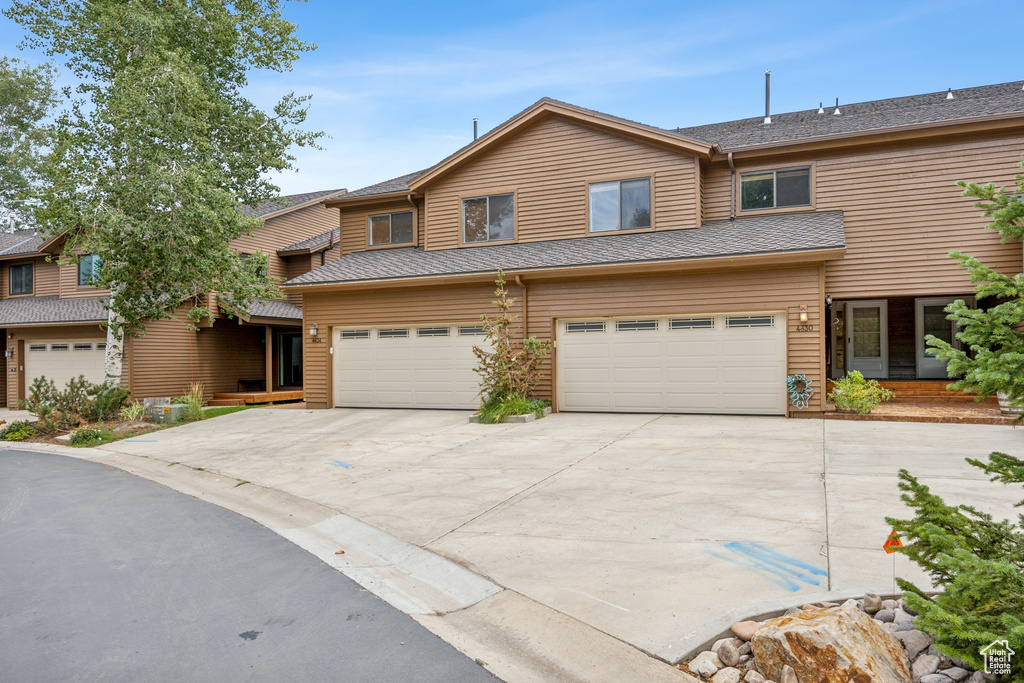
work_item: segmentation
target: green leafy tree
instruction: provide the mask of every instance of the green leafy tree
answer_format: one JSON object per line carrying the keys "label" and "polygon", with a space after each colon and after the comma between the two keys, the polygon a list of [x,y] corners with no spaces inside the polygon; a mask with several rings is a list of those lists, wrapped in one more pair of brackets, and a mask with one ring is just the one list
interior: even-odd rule
{"label": "green leafy tree", "polygon": [[[930,353],[947,363],[950,376],[961,377],[950,387],[987,397],[997,393],[1005,393],[1013,404],[1024,405],[1024,282],[1024,274],[1005,275],[958,251],[953,251],[950,256],[960,261],[960,265],[968,270],[978,300],[988,300],[997,302],[986,309],[972,309],[961,299],[947,306],[948,317],[960,327],[957,337],[963,344],[962,350],[931,335],[926,338]],[[976,205],[990,221],[989,228],[998,231],[1003,242],[1024,240],[1024,174],[1017,174],[1017,188],[1009,190],[992,184],[958,183],[965,188],[963,195],[978,199]]]}
{"label": "green leafy tree", "polygon": [[30,223],[33,217],[28,209],[32,191],[38,187],[40,168],[50,131],[45,121],[57,104],[57,95],[54,86],[56,71],[51,64],[31,66],[20,60],[2,56],[0,60],[0,230],[12,225]]}
{"label": "green leafy tree", "polygon": [[[943,592],[930,598],[919,587],[904,579],[898,579],[906,604],[919,613],[916,626],[935,636],[937,649],[980,669],[983,664],[980,650],[996,640],[1006,639],[1015,652],[1024,653],[1024,518],[1021,514],[1016,522],[997,520],[991,515],[967,505],[949,506],[904,469],[898,474],[902,500],[914,511],[913,519],[905,520],[888,518],[887,522],[909,542],[900,551],[928,573],[934,585]],[[1008,484],[1024,484],[1024,460],[995,451],[986,462],[970,459],[966,461],[990,475],[992,480]],[[1024,666],[1014,659],[1010,681],[1024,683]]]}
{"label": "green leafy tree", "polygon": [[229,247],[231,241],[257,227],[261,221],[238,210],[239,204],[253,205],[278,194],[267,173],[291,168],[293,145],[315,145],[319,134],[301,131],[309,98],[286,94],[268,114],[243,96],[250,70],[288,71],[300,53],[316,47],[295,37],[295,26],[282,16],[282,0],[251,0],[229,3],[212,0],[16,0],[3,13],[29,30],[27,44],[63,58],[78,83],[78,97],[55,122],[51,154],[41,171],[46,184],[37,218],[48,233],[66,233],[65,260],[75,261],[75,254],[96,254],[102,261],[96,284],[110,289],[105,381],[120,383],[123,334],[142,335],[147,320],[169,317],[180,304],[190,305],[189,317],[196,321],[211,314],[204,295],[219,291],[227,305],[242,309],[251,299],[276,296],[276,287],[264,276],[265,259],[240,259]]}
{"label": "green leafy tree", "polygon": [[474,370],[481,376],[481,393],[486,404],[497,404],[517,401],[524,404],[537,382],[544,359],[551,349],[551,343],[542,341],[533,336],[525,338],[525,328],[519,336],[515,325],[517,316],[510,311],[517,298],[509,297],[503,273],[499,270],[493,303],[498,309],[497,315],[491,318],[486,315],[480,316],[484,331],[492,350],[474,347],[473,351],[479,362]]}

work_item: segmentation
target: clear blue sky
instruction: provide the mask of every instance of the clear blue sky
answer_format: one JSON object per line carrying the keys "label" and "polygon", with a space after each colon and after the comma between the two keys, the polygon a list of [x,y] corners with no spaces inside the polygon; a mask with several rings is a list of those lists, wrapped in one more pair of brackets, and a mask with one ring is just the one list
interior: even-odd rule
{"label": "clear blue sky", "polygon": [[[299,171],[276,178],[284,194],[336,187],[356,188],[430,166],[471,140],[473,116],[477,116],[483,133],[545,96],[661,127],[685,126],[763,115],[763,71],[772,70],[772,110],[777,112],[816,108],[819,102],[854,102],[1024,79],[1019,47],[1023,35],[1011,6],[969,1],[884,2],[779,2],[563,3],[531,1],[398,3],[313,1],[287,4],[286,15],[298,25],[300,37],[320,45],[316,51],[303,56],[290,74],[253,74],[249,96],[265,108],[287,90],[314,95],[308,127],[328,132],[322,151],[297,150]],[[21,30],[0,19],[0,40],[10,54]]]}

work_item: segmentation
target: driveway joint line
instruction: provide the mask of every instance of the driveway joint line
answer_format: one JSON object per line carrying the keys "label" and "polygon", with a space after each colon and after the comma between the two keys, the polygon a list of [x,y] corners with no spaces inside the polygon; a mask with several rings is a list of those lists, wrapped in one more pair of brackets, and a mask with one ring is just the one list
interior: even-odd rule
{"label": "driveway joint line", "polygon": [[822,461],[822,473],[821,478],[823,489],[823,498],[825,522],[825,549],[827,580],[827,587],[830,592],[832,588],[831,553],[829,511],[828,486],[827,447],[826,446],[826,420],[822,419],[821,445]]}

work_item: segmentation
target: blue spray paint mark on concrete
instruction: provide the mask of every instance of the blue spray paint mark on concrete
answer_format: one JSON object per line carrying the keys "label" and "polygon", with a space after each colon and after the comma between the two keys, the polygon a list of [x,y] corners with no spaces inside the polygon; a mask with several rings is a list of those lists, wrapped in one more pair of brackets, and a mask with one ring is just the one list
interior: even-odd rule
{"label": "blue spray paint mark on concrete", "polygon": [[827,576],[827,571],[753,542],[731,542],[722,545],[726,552],[708,550],[711,555],[758,574],[786,590],[793,592],[800,590],[801,583],[811,586],[820,586],[822,582],[817,577]]}
{"label": "blue spray paint mark on concrete", "polygon": [[339,460],[328,462],[326,464],[344,468],[351,468],[352,465]]}
{"label": "blue spray paint mark on concrete", "polygon": [[150,440],[132,439],[124,440],[123,439],[122,443],[155,443],[159,441],[155,439]]}

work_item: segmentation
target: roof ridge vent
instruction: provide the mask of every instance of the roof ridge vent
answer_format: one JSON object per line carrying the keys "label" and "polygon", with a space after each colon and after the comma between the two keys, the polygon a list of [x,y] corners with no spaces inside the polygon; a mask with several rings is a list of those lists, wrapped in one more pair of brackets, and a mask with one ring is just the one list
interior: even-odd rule
{"label": "roof ridge vent", "polygon": [[836,103],[834,111],[833,110],[833,115],[837,116],[841,115],[841,112],[839,106],[839,99],[840,98],[836,97]]}
{"label": "roof ridge vent", "polygon": [[823,114],[825,113],[823,107],[823,102],[820,102],[819,105],[818,114]]}
{"label": "roof ridge vent", "polygon": [[945,99],[947,100],[951,100],[955,99],[954,95],[951,88],[949,88]]}

